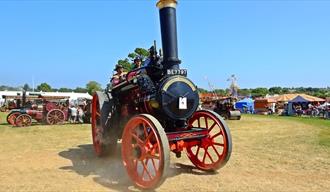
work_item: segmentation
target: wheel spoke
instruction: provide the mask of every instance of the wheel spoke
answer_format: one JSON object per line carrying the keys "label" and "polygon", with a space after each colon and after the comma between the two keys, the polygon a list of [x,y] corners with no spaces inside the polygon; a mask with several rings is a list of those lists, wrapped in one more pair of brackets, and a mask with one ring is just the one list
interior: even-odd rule
{"label": "wheel spoke", "polygon": [[[144,171],[142,172],[146,172],[150,179],[151,181],[152,179],[152,177],[146,165],[143,161],[141,161],[143,165]],[[146,158],[146,164],[148,162]],[[142,177],[142,179],[144,175],[143,173]]]}
{"label": "wheel spoke", "polygon": [[133,159],[134,165],[134,170],[138,170],[137,169],[138,160],[137,159]]}
{"label": "wheel spoke", "polygon": [[151,137],[154,135],[153,131],[151,131],[147,137],[146,136],[145,143],[149,142]]}
{"label": "wheel spoke", "polygon": [[133,133],[131,133],[132,137],[137,140],[137,142],[141,145],[145,143],[138,137],[138,136]]}
{"label": "wheel spoke", "polygon": [[215,121],[210,128],[208,130],[209,134],[210,133],[217,123]]}
{"label": "wheel spoke", "polygon": [[206,149],[204,149],[204,155],[202,161],[204,163],[205,163],[206,153]]}
{"label": "wheel spoke", "polygon": [[212,139],[220,135],[222,135],[222,131],[220,129],[220,132],[212,136],[211,139]]}
{"label": "wheel spoke", "polygon": [[218,156],[219,158],[221,156],[218,152],[214,145],[212,143],[211,145],[212,147]]}
{"label": "wheel spoke", "polygon": [[151,158],[152,163],[155,170],[156,171],[158,171],[158,169],[155,164],[154,159],[155,158]]}
{"label": "wheel spoke", "polygon": [[204,128],[208,128],[208,125],[207,116],[204,116],[205,124],[206,127]]}
{"label": "wheel spoke", "polygon": [[158,159],[159,161],[160,157],[158,156],[153,154],[149,154],[148,153],[147,158],[156,159]]}
{"label": "wheel spoke", "polygon": [[213,164],[214,162],[211,156],[206,149],[206,153],[210,159]]}
{"label": "wheel spoke", "polygon": [[198,127],[202,127],[200,125],[200,118],[198,118]]}
{"label": "wheel spoke", "polygon": [[197,150],[195,155],[198,156],[198,155],[200,149],[200,145],[198,145]]}
{"label": "wheel spoke", "polygon": [[222,146],[223,148],[224,144],[220,143],[218,143],[214,142],[213,145]]}
{"label": "wheel spoke", "polygon": [[143,123],[142,123],[145,137],[147,139],[144,141],[148,141],[147,140],[148,135],[146,125]]}

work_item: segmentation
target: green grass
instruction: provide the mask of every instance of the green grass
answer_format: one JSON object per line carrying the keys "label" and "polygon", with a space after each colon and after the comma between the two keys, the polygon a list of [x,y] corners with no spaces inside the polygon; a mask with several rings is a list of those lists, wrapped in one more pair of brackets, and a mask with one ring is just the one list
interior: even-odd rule
{"label": "green grass", "polygon": [[9,113],[0,112],[0,126],[8,125],[6,119],[6,118],[8,114]]}
{"label": "green grass", "polygon": [[256,115],[244,114],[244,116],[251,116],[259,118],[266,118],[284,120],[292,121],[312,126],[316,129],[318,129],[318,144],[324,146],[330,147],[330,120],[320,119],[320,118],[300,117],[285,116],[267,115],[269,116],[261,115]]}
{"label": "green grass", "polygon": [[[281,121],[279,122],[285,123],[282,121],[292,121],[300,123],[311,126],[318,130],[318,144],[324,146],[330,147],[330,120],[326,120],[317,118],[301,117],[279,116],[272,115],[268,116],[260,115],[254,115],[244,114],[244,116],[249,117],[249,116],[258,118],[273,119],[277,119]],[[15,129],[15,128],[7,124],[6,119],[8,113],[4,113],[0,112],[0,132],[6,130],[3,128],[7,128]],[[44,131],[48,131],[48,129],[46,128],[42,128],[44,127],[39,125],[35,125],[34,124],[33,129],[25,129],[15,130],[22,133],[23,132],[27,132]],[[52,127],[52,129],[54,132],[57,128]]]}
{"label": "green grass", "polygon": [[[241,121],[227,121],[232,136],[233,150],[228,164],[220,170],[218,174],[205,174],[191,167],[191,162],[185,154],[178,160],[171,153],[171,165],[183,165],[188,168],[171,169],[172,174],[156,191],[295,191],[328,191],[330,184],[330,151],[329,120],[306,118],[251,115],[243,115]],[[92,147],[91,128],[89,124],[42,125],[37,123],[30,127],[16,128],[6,124],[6,113],[0,113],[0,191],[79,191],[83,189],[87,191],[128,191],[130,185],[120,158],[97,158]]]}

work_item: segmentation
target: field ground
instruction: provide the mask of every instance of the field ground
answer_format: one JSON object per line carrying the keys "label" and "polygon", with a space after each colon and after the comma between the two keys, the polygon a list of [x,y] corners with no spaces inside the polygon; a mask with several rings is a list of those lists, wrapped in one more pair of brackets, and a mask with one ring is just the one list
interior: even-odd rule
{"label": "field ground", "polygon": [[[184,154],[180,160],[171,155],[171,169],[167,180],[155,191],[289,191],[330,191],[330,120],[282,117],[271,117],[251,115],[244,115],[240,121],[227,121],[231,130],[233,143],[233,152],[228,164],[216,173],[206,173],[195,169]],[[138,191],[131,184],[126,175],[119,156],[110,158],[97,158],[94,154],[91,143],[90,125],[76,125],[46,126],[36,125],[25,128],[17,128],[9,126],[5,123],[5,114],[0,112],[0,191]]]}

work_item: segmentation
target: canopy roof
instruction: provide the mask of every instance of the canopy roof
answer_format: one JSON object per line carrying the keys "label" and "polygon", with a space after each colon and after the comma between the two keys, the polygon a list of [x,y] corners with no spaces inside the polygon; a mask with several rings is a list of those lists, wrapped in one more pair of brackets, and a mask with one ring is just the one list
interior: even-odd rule
{"label": "canopy roof", "polygon": [[274,99],[278,102],[287,102],[291,101],[290,102],[294,99],[299,96],[303,98],[303,99],[307,101],[304,102],[322,102],[326,100],[316,97],[305,94],[282,94],[284,95],[280,95],[276,97],[273,97],[273,99]]}
{"label": "canopy roof", "polygon": [[320,98],[304,94],[301,94],[297,96],[288,102],[294,103],[301,102],[324,102],[325,100]]}
{"label": "canopy roof", "polygon": [[300,94],[285,94],[281,95],[278,96],[274,97],[273,98],[278,102],[287,102],[298,96]]}
{"label": "canopy roof", "polygon": [[250,98],[245,98],[241,100],[236,102],[235,105],[236,108],[242,110],[243,110],[244,107],[248,107],[246,108],[250,111],[254,111],[254,100]]}
{"label": "canopy roof", "polygon": [[245,98],[241,100],[236,102],[237,103],[252,103],[255,101],[253,99],[249,98]]}

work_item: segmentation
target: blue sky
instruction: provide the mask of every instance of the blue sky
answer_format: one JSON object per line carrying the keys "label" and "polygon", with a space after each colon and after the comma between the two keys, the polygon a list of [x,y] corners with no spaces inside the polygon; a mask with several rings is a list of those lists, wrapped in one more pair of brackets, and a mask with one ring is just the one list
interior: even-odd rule
{"label": "blue sky", "polygon": [[[330,86],[330,1],[215,1],[180,0],[177,10],[179,58],[183,61],[182,67],[188,69],[188,76],[200,87],[209,89],[205,76],[217,88],[225,88],[230,85],[226,80],[233,73],[238,77],[238,85],[242,88],[269,87],[275,86],[294,87],[300,86],[325,87]],[[118,59],[124,58],[137,47],[149,48],[155,39],[161,46],[158,9],[155,7],[156,1],[110,1],[78,1],[0,1],[0,85],[18,86],[27,83],[31,86],[33,78],[36,86],[44,81],[57,88],[64,87],[74,88],[78,86],[84,87],[88,81],[95,80],[105,86]]]}

